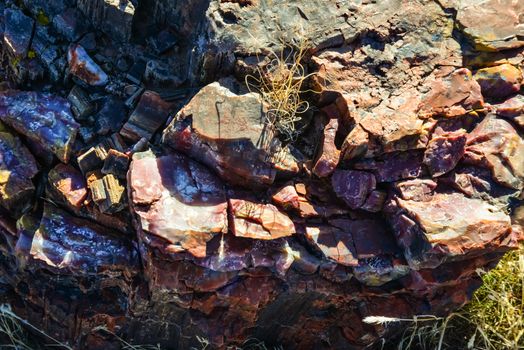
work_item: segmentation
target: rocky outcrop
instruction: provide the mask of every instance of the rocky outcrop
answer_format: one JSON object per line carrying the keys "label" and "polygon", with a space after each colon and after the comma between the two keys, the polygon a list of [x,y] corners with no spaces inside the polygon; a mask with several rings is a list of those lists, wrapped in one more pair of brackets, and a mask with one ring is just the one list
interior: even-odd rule
{"label": "rocky outcrop", "polygon": [[227,232],[227,204],[223,184],[205,168],[185,156],[179,154],[157,158],[150,154],[137,153],[134,157],[129,173],[130,193],[134,212],[138,215],[139,231],[143,231],[143,235],[153,235],[152,241],[165,242],[162,248],[173,253],[187,251],[196,257],[206,257],[206,242],[210,240],[216,235]]}
{"label": "rocky outcrop", "polygon": [[103,0],[92,1],[78,0],[77,5],[91,20],[93,24],[100,27],[103,32],[108,34],[116,41],[125,42],[131,39],[132,24],[135,8],[131,1]]}
{"label": "rocky outcrop", "polygon": [[[482,254],[482,251],[494,251],[503,245],[512,246],[516,244],[516,239],[512,235],[511,222],[509,216],[500,210],[477,199],[470,199],[460,194],[445,194],[437,193],[427,198],[415,198],[407,201],[396,197],[388,210],[392,211],[392,224],[395,229],[399,243],[404,249],[405,255],[409,264],[416,269],[427,268],[433,268],[445,262],[455,259],[467,259],[468,255],[475,255]],[[489,246],[495,244],[494,248]]]}
{"label": "rocky outcrop", "polygon": [[0,183],[0,205],[4,208],[18,216],[30,206],[32,198],[35,193],[35,187],[32,180],[38,172],[38,168],[36,160],[27,148],[22,143],[19,138],[10,133],[1,125],[2,129],[0,132],[0,153],[2,156],[0,162],[0,172],[1,176]]}
{"label": "rocky outcrop", "polygon": [[218,173],[220,177],[233,184],[246,186],[259,185],[257,186],[270,185],[275,181],[276,169],[270,159],[269,148],[273,136],[265,127],[265,107],[260,97],[254,93],[237,95],[226,87],[217,82],[209,85],[201,90],[177,115],[173,121],[164,132],[163,142],[176,150],[183,152],[207,165]]}
{"label": "rocky outcrop", "polygon": [[8,91],[0,93],[0,120],[28,138],[28,139],[37,144],[43,149],[52,153],[60,160],[67,163],[70,157],[71,149],[75,140],[79,125],[74,120],[70,110],[69,103],[63,98],[35,92]]}
{"label": "rocky outcrop", "polygon": [[[242,345],[252,337],[288,349],[363,349],[394,341],[407,324],[369,325],[362,320],[368,316],[407,318],[423,314],[445,316],[465,304],[482,282],[476,270],[492,268],[503,254],[523,241],[524,138],[524,98],[521,92],[524,59],[520,19],[521,5],[514,1],[346,1],[294,0],[281,5],[269,0],[124,0],[25,0],[0,3],[0,33],[3,37],[0,96],[0,303],[9,303],[15,313],[75,349],[118,349],[122,342],[180,349],[198,348],[200,339],[219,349]],[[304,77],[298,97],[308,109],[295,123],[298,138],[289,141],[268,123],[275,110],[267,91],[254,85],[267,68],[285,75],[296,64],[288,85]],[[304,48],[301,62],[292,62],[296,46]]]}
{"label": "rocky outcrop", "polygon": [[3,43],[13,56],[20,58],[24,58],[27,54],[31,40],[33,30],[34,22],[32,18],[26,16],[19,10],[6,9],[4,12],[5,26],[3,30]]}
{"label": "rocky outcrop", "polygon": [[497,66],[484,68],[477,71],[474,77],[481,87],[482,93],[485,96],[493,98],[502,98],[507,97],[519,91],[521,86],[522,79],[523,79],[521,70],[513,65],[507,64],[503,64]]}
{"label": "rocky outcrop", "polygon": [[[34,233],[28,258],[34,260],[37,265],[44,265],[46,269],[63,271],[74,274],[90,274],[102,278],[107,274],[108,278],[114,278],[117,273],[126,274],[133,273],[137,262],[137,256],[132,246],[109,230],[87,221],[70,216],[63,211],[50,205],[45,205],[43,214],[40,224]],[[91,242],[87,246],[85,242]]]}
{"label": "rocky outcrop", "polygon": [[[478,2],[474,1],[456,2],[454,6],[457,10],[457,24],[461,27],[463,32],[471,39],[478,50],[487,51],[496,51],[521,47],[524,45],[524,41],[522,41],[521,15],[524,8],[520,2],[488,0]],[[482,21],[477,20],[482,17]]]}
{"label": "rocky outcrop", "polygon": [[524,142],[513,126],[508,122],[490,115],[488,115],[468,136],[465,158],[467,163],[483,166],[491,170],[492,174],[494,180],[508,187],[518,190],[522,190],[524,183]]}

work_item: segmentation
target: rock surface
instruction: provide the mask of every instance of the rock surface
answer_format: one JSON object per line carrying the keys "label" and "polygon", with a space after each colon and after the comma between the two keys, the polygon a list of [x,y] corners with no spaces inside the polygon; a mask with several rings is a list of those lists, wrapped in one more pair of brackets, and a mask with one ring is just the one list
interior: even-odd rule
{"label": "rock surface", "polygon": [[[457,23],[461,26],[463,31],[474,43],[476,48],[480,50],[493,51],[502,50],[524,46],[524,42],[522,39],[521,15],[524,10],[523,3],[510,1],[484,0],[479,2],[472,0],[468,1],[458,2]],[[482,17],[482,21],[477,20]]]}
{"label": "rock surface", "polygon": [[61,161],[67,163],[70,157],[71,149],[75,140],[79,125],[75,121],[71,113],[69,103],[63,98],[46,94],[33,92],[11,91],[0,92],[0,120],[22,134],[45,150],[53,153]]}
{"label": "rock surface", "polygon": [[156,158],[151,154],[142,154],[138,153],[134,157],[129,173],[129,179],[133,209],[136,213],[140,224],[138,229],[149,235],[153,235],[165,241],[165,249],[172,252],[187,251],[197,257],[206,257],[206,242],[212,239],[215,235],[227,232],[227,204],[223,184],[205,168],[185,156],[178,154]]}
{"label": "rock surface", "polygon": [[69,68],[70,72],[88,85],[102,86],[108,83],[108,76],[88,54],[82,46],[78,45],[72,45],[69,49],[67,59],[68,57]]}
{"label": "rock surface", "polygon": [[164,143],[176,150],[183,152],[207,165],[218,173],[223,179],[234,184],[247,186],[258,185],[270,185],[275,181],[276,171],[270,160],[267,148],[272,136],[264,127],[265,113],[265,108],[260,97],[253,93],[242,95],[237,95],[226,87],[217,82],[209,85],[202,89],[177,115],[173,121],[164,132],[163,139]]}
{"label": "rock surface", "polygon": [[13,56],[20,58],[24,58],[27,54],[31,40],[34,23],[33,19],[24,15],[20,10],[6,9],[4,12],[5,27],[3,33],[3,43]]}
{"label": "rock surface", "polygon": [[1,156],[0,165],[0,204],[6,209],[12,212],[16,215],[20,215],[22,211],[31,205],[31,200],[35,192],[35,188],[32,182],[33,177],[37,174],[38,168],[36,160],[27,148],[21,143],[20,139],[4,129],[0,131],[0,152]]}
{"label": "rock surface", "polygon": [[[498,0],[379,1],[297,0],[281,3],[269,0],[32,0],[0,2],[1,65],[0,72],[0,204],[0,300],[27,321],[75,349],[121,349],[122,343],[166,349],[201,348],[203,339],[214,349],[237,347],[254,338],[287,349],[368,349],[393,344],[408,324],[369,325],[362,320],[368,316],[404,318],[427,314],[444,317],[466,303],[482,282],[476,270],[493,268],[504,253],[523,241],[524,127],[522,6],[520,1]],[[291,142],[267,125],[268,111],[277,110],[267,88],[256,86],[257,78],[273,77],[278,66],[282,75],[294,67],[299,72],[277,88],[287,103],[287,89],[303,75],[301,105],[310,107],[295,125],[298,137]],[[301,62],[293,62],[298,45],[304,49]]]}

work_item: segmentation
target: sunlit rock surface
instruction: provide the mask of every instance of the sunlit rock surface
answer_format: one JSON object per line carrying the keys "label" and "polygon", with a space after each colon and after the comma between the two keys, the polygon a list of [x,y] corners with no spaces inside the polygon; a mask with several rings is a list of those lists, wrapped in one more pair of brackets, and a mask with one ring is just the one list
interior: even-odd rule
{"label": "sunlit rock surface", "polygon": [[67,163],[70,157],[71,149],[75,140],[79,126],[73,118],[69,104],[65,99],[57,96],[33,92],[12,91],[0,92],[0,120],[14,129],[38,145],[43,149],[54,154],[61,161]]}

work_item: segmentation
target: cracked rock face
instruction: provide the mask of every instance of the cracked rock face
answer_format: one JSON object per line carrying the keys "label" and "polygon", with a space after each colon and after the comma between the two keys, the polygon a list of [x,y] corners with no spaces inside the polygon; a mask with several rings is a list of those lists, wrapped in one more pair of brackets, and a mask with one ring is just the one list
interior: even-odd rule
{"label": "cracked rock face", "polygon": [[141,229],[166,241],[169,245],[166,249],[173,252],[186,250],[197,257],[206,257],[206,242],[212,239],[214,235],[227,232],[227,206],[225,194],[222,182],[201,165],[183,155],[164,156],[157,159],[153,155],[137,153],[132,163],[129,173],[129,180],[134,212],[138,215]]}
{"label": "cracked rock face", "polygon": [[[445,316],[465,304],[482,282],[476,271],[493,267],[503,254],[523,241],[524,122],[522,5],[520,1],[399,1],[293,0],[281,4],[270,0],[95,0],[7,0],[0,4],[1,65],[0,82],[0,299],[27,321],[75,349],[119,349],[122,342],[158,346],[162,349],[199,348],[201,338],[217,349],[239,346],[252,337],[286,349],[366,349],[393,343],[406,325],[369,325],[362,321],[367,316],[407,318],[422,314]],[[307,43],[301,64],[306,76],[301,97],[311,107],[296,124],[298,139],[290,141],[268,126],[268,111],[275,110],[254,86],[245,85],[277,57],[292,57],[290,44]]]}
{"label": "cracked rock face", "polygon": [[217,82],[209,85],[202,89],[178,114],[165,131],[163,137],[164,143],[176,150],[181,151],[211,167],[225,180],[234,184],[247,186],[258,185],[270,185],[274,182],[276,174],[275,166],[269,159],[269,155],[265,144],[272,140],[265,140],[270,137],[264,126],[265,108],[260,97],[253,93],[242,95],[237,95],[226,87]]}

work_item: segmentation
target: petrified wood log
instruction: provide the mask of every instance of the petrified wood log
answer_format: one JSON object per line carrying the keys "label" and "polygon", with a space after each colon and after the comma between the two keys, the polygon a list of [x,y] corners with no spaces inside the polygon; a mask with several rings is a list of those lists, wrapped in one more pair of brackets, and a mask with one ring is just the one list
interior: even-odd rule
{"label": "petrified wood log", "polygon": [[[401,333],[406,324],[369,325],[362,320],[368,316],[408,318],[421,314],[443,316],[465,304],[482,282],[475,270],[493,268],[502,255],[524,240],[524,96],[521,92],[524,49],[520,20],[523,9],[519,2],[486,0],[472,6],[454,1],[385,1],[294,0],[277,5],[270,0],[99,0],[28,0],[0,2],[1,49],[0,124],[0,301],[36,327],[76,349],[121,349],[122,343],[158,345],[162,349],[189,349],[205,338],[212,348],[222,349],[254,338],[289,349],[362,349],[377,346]],[[308,45],[302,65],[306,78],[301,96],[310,107],[296,126],[301,132],[295,141],[284,140],[267,123],[271,100],[246,85],[278,57],[293,58],[287,43],[299,44],[303,38]]]}

